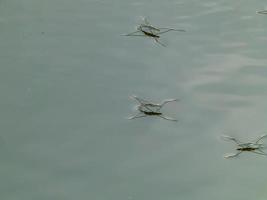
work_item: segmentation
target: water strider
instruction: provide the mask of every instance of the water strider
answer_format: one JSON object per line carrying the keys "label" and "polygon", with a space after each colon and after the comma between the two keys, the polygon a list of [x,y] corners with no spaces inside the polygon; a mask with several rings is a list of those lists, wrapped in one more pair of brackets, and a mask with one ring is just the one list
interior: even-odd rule
{"label": "water strider", "polygon": [[172,31],[179,31],[184,32],[186,31],[182,29],[164,28],[160,28],[153,26],[148,22],[146,18],[143,19],[144,22],[140,24],[137,28],[137,31],[124,35],[125,36],[146,36],[152,38],[159,44],[165,47],[167,46],[165,45],[159,41],[160,35],[167,32]]}
{"label": "water strider", "polygon": [[235,138],[230,136],[225,136],[227,135],[220,136],[224,139],[230,140],[235,142],[237,146],[236,150],[238,151],[234,154],[230,154],[223,157],[228,158],[232,158],[236,157],[243,152],[250,152],[262,155],[267,155],[263,150],[264,149],[264,145],[261,143],[259,143],[263,138],[267,136],[267,134],[265,134],[256,139],[256,141],[254,142],[242,143]]}
{"label": "water strider", "polygon": [[139,112],[135,115],[127,119],[132,119],[144,117],[151,116],[156,116],[162,118],[166,120],[174,121],[178,121],[175,119],[171,118],[164,115],[163,114],[160,110],[164,105],[171,102],[178,101],[178,99],[169,99],[165,100],[161,103],[159,104],[153,103],[149,101],[145,100],[133,95],[133,96],[130,97],[135,100],[136,100],[139,104],[137,108]]}

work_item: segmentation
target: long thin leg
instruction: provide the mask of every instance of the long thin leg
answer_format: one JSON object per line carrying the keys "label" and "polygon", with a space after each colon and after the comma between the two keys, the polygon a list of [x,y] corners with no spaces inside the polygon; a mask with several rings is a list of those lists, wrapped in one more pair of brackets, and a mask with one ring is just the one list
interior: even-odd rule
{"label": "long thin leg", "polygon": [[176,121],[177,123],[178,120],[172,118],[162,115],[157,115],[157,116],[162,118],[166,120],[172,121]]}
{"label": "long thin leg", "polygon": [[233,141],[238,145],[241,143],[236,139],[230,136],[224,135],[222,135],[221,138],[224,139],[232,140]]}
{"label": "long thin leg", "polygon": [[159,106],[159,108],[155,110],[158,111],[165,105],[165,104],[176,101],[180,101],[177,99],[166,99],[168,100],[164,100],[161,104],[157,104],[157,106]]}
{"label": "long thin leg", "polygon": [[180,101],[177,99],[167,99],[163,101],[160,105],[161,107],[168,103],[176,101]]}
{"label": "long thin leg", "polygon": [[141,33],[143,32],[139,30],[128,34],[121,35],[124,36],[145,36],[143,34],[141,35],[133,35],[140,32]]}
{"label": "long thin leg", "polygon": [[147,115],[142,115],[144,114],[140,115],[140,113],[137,114],[137,115],[127,118],[130,120],[143,117],[147,117]]}
{"label": "long thin leg", "polygon": [[258,144],[259,141],[263,139],[263,138],[267,136],[267,134],[260,136],[256,141],[255,143]]}
{"label": "long thin leg", "polygon": [[137,37],[135,36],[144,37],[148,37],[145,35],[141,34],[139,35],[121,35],[124,36],[132,36]]}
{"label": "long thin leg", "polygon": [[154,38],[157,43],[164,47],[166,47],[166,45],[162,43],[156,38]]}
{"label": "long thin leg", "polygon": [[138,97],[134,95],[133,95],[129,97],[135,100],[142,105],[144,105],[148,103],[150,103],[150,102],[144,99]]}
{"label": "long thin leg", "polygon": [[186,32],[186,30],[182,29],[177,29],[171,28],[161,27],[157,29],[164,30],[168,30],[179,31]]}
{"label": "long thin leg", "polygon": [[[255,153],[261,155],[267,155],[266,153],[261,151],[258,149],[254,151],[250,151],[253,153]],[[259,151],[261,152],[256,152]]]}
{"label": "long thin leg", "polygon": [[137,101],[138,103],[142,104],[141,100],[136,96],[135,95],[131,95],[130,98],[132,98],[132,99]]}
{"label": "long thin leg", "polygon": [[139,116],[141,113],[138,113],[135,115],[127,118],[130,120],[135,118]]}
{"label": "long thin leg", "polygon": [[165,31],[162,31],[156,34],[158,35],[171,31],[176,31],[185,32],[185,30],[179,29],[169,29]]}
{"label": "long thin leg", "polygon": [[259,151],[264,154],[267,155],[267,153],[263,151],[263,150],[259,148],[258,151]]}
{"label": "long thin leg", "polygon": [[242,151],[238,151],[238,152],[234,154],[230,154],[223,157],[227,159],[229,158],[233,158],[238,156],[238,155],[242,153]]}

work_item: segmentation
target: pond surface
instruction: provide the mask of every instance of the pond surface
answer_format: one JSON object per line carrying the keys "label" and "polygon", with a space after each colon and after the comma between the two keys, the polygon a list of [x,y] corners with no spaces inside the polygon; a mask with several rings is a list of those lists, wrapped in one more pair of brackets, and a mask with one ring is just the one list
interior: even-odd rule
{"label": "pond surface", "polygon": [[[169,0],[165,1],[95,0],[12,0],[0,0],[0,91],[1,95],[0,110],[1,133],[0,138],[0,198],[4,200],[54,199],[59,200],[178,200],[231,200],[265,200],[267,196],[267,157],[247,152],[234,159],[223,159],[224,154],[236,152],[234,143],[221,140],[220,135],[224,134],[234,136],[245,142],[249,141],[267,132],[267,15],[255,13],[266,8],[267,4],[260,0],[238,0],[234,1],[218,0]],[[131,120],[126,119],[136,113],[136,102],[128,97],[134,94],[157,103],[170,98],[176,98],[180,101],[170,103],[162,108],[163,113],[178,120],[178,122],[167,121],[158,117],[148,117]],[[152,39],[145,37],[126,37],[121,35],[135,31],[136,26],[142,22],[141,16],[147,17],[151,24],[160,27],[169,27],[186,30],[186,32],[169,32],[161,35],[160,41],[167,46],[161,46]]]}

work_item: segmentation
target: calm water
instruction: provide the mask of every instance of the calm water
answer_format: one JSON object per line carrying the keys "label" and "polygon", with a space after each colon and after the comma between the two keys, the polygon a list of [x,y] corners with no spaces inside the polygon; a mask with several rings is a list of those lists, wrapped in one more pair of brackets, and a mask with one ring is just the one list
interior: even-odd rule
{"label": "calm water", "polygon": [[[234,144],[218,139],[221,134],[233,135],[244,141],[252,139],[267,131],[267,56],[267,15],[260,15],[255,12],[267,8],[267,4],[260,0],[238,0],[234,1],[218,0],[170,0],[166,1],[84,0],[12,0],[0,0],[0,91],[1,125],[0,148],[0,199],[7,200],[52,199],[61,200],[214,200],[232,199],[237,200],[267,200],[267,157],[249,153],[242,153],[238,159],[227,160],[222,157],[226,153],[234,152]],[[125,119],[133,114],[136,103],[128,97],[133,94],[159,102],[167,98],[180,98],[179,102],[170,104],[163,109],[164,113],[179,120],[176,124],[156,117],[131,120]],[[168,47],[162,47],[149,38],[135,37],[124,37],[120,34],[132,32],[140,21],[140,16],[145,16],[156,26],[186,29],[188,32],[170,32],[162,35],[162,40]]]}

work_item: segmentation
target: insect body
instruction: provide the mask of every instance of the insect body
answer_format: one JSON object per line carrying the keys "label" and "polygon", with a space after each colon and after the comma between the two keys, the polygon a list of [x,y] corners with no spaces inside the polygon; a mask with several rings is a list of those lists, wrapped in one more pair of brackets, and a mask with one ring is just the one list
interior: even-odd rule
{"label": "insect body", "polygon": [[171,118],[164,115],[163,114],[160,110],[163,106],[164,105],[170,102],[177,101],[177,99],[171,99],[163,101],[161,104],[152,103],[146,100],[140,98],[136,96],[131,96],[131,98],[132,98],[138,102],[139,104],[137,107],[138,111],[140,112],[136,114],[136,115],[129,118],[129,119],[133,119],[138,118],[150,116],[157,116],[167,120],[174,121],[178,121],[175,119]]}
{"label": "insect body", "polygon": [[245,143],[241,143],[236,139],[232,137],[228,136],[222,136],[222,138],[229,140],[231,140],[235,142],[237,146],[236,151],[237,149],[237,153],[233,154],[231,154],[224,157],[227,158],[231,158],[236,157],[243,152],[250,152],[262,155],[267,155],[263,150],[264,146],[262,143],[259,143],[263,138],[267,136],[267,134],[261,136],[254,142]]}
{"label": "insect body", "polygon": [[162,113],[158,111],[158,109],[155,110],[157,111],[154,111],[148,107],[154,107],[150,105],[147,105],[143,106],[145,105],[140,105],[139,104],[138,109],[140,112],[145,114],[146,115],[162,115]]}
{"label": "insect body", "polygon": [[154,34],[151,30],[149,33],[149,30],[145,30],[144,27],[140,26],[139,25],[138,29],[147,36],[155,38],[160,38],[160,37],[158,34],[157,36],[155,32]]}

